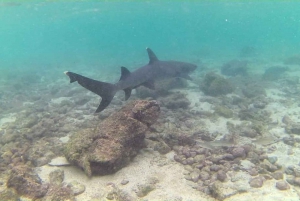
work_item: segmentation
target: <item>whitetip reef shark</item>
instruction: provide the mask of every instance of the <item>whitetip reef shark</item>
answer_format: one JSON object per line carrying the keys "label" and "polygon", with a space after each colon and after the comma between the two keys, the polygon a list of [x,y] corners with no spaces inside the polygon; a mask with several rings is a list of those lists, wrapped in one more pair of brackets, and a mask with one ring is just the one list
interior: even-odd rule
{"label": "whitetip reef shark", "polygon": [[158,79],[177,77],[183,78],[191,80],[189,73],[193,72],[197,67],[196,65],[189,63],[177,61],[160,61],[153,52],[150,48],[146,48],[149,58],[149,63],[131,72],[125,67],[121,67],[121,76],[118,82],[114,84],[105,82],[97,81],[69,71],[64,72],[70,79],[70,84],[77,81],[81,86],[98,95],[102,98],[100,104],[95,112],[96,113],[103,111],[110,103],[118,90],[124,90],[125,94],[125,100],[128,100],[131,94],[132,89],[142,86],[155,90],[154,81]]}

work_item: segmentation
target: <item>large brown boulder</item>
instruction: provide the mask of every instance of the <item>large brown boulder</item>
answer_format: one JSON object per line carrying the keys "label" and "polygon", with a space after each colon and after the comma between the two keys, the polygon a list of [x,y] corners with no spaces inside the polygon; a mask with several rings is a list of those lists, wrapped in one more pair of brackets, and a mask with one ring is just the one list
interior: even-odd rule
{"label": "large brown boulder", "polygon": [[160,112],[160,107],[156,101],[139,100],[130,103],[125,106],[119,111],[113,114],[93,128],[85,129],[73,135],[67,144],[65,150],[65,156],[69,161],[83,169],[88,176],[95,174],[104,175],[114,173],[126,165],[135,156],[136,156],[139,150],[144,147],[144,141],[145,133],[149,126],[157,120]]}

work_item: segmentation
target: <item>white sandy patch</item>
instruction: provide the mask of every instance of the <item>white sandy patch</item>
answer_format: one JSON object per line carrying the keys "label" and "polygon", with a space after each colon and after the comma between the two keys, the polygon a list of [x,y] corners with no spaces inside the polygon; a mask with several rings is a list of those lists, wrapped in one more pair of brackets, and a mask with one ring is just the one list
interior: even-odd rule
{"label": "white sandy patch", "polygon": [[17,119],[16,118],[15,114],[16,115],[15,113],[11,113],[11,114],[6,115],[2,118],[0,120],[0,130],[2,130],[2,128],[1,128],[4,124],[13,122]]}
{"label": "white sandy patch", "polygon": [[63,101],[68,100],[66,101],[70,101],[73,99],[69,97],[58,97],[60,98],[51,99],[51,103],[58,104],[59,104]]}
{"label": "white sandy patch", "polygon": [[266,180],[261,188],[253,188],[249,189],[249,191],[244,193],[238,194],[227,199],[225,200],[228,201],[250,201],[248,200],[255,201],[262,201],[266,200],[271,201],[299,201],[299,196],[298,196],[296,191],[292,188],[288,190],[282,191],[278,190],[275,186],[276,182],[276,180]]}
{"label": "white sandy patch", "polygon": [[[76,200],[89,200],[93,198],[102,198],[107,190],[107,183],[114,183],[117,187],[131,195],[136,195],[134,191],[137,187],[138,184],[142,184],[150,178],[156,177],[159,181],[156,185],[156,189],[148,194],[142,199],[155,200],[168,200],[174,197],[182,197],[183,201],[191,200],[195,201],[200,199],[207,200],[216,200],[198,191],[195,190],[187,184],[189,182],[184,177],[184,168],[178,163],[173,161],[172,151],[165,157],[158,154],[157,152],[142,150],[140,154],[126,167],[114,174],[105,176],[93,176],[92,178],[88,178],[80,169],[73,166],[67,167],[59,167],[59,169],[64,170],[65,176],[64,182],[67,183],[76,180],[86,186],[86,189],[84,193],[76,196]],[[43,181],[48,181],[48,177],[49,173],[57,169],[58,167],[44,166],[39,168],[38,169],[39,175]],[[125,185],[120,184],[123,179],[129,180],[129,183]]]}

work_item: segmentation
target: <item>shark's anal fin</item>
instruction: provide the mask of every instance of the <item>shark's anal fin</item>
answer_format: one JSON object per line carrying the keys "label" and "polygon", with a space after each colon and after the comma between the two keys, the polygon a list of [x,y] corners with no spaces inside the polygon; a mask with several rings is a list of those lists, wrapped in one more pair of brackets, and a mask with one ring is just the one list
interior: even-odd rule
{"label": "shark's anal fin", "polygon": [[126,79],[130,74],[130,72],[127,68],[122,66],[121,69],[121,76],[119,80],[119,81],[122,80]]}
{"label": "shark's anal fin", "polygon": [[156,55],[154,53],[150,48],[146,48],[148,54],[149,60],[149,64],[153,64],[154,62],[158,61],[158,59]]}
{"label": "shark's anal fin", "polygon": [[150,80],[148,81],[143,83],[142,86],[146,87],[150,89],[155,90],[155,87],[154,80]]}
{"label": "shark's anal fin", "polygon": [[130,88],[126,88],[125,90],[124,88],[125,96],[125,101],[126,101],[130,98],[132,89]]}

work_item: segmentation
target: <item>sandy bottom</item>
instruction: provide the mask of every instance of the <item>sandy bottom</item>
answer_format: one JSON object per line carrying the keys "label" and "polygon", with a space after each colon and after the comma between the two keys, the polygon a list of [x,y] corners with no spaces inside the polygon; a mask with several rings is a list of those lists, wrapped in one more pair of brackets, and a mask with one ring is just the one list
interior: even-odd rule
{"label": "sandy bottom", "polygon": [[[92,178],[88,178],[81,170],[73,166],[54,167],[49,165],[37,168],[37,172],[43,181],[48,181],[48,177],[49,173],[57,169],[61,169],[64,170],[65,178],[64,182],[68,183],[75,180],[87,186],[85,192],[75,197],[78,200],[89,200],[95,198],[101,199],[105,196],[110,184],[113,183],[120,189],[134,196],[138,185],[142,184],[154,178],[159,180],[156,184],[156,189],[152,191],[142,199],[155,200],[174,200],[178,199],[187,200],[216,200],[196,190],[191,187],[192,184],[184,178],[184,167],[173,160],[173,152],[168,153],[167,155],[163,156],[156,152],[145,149],[140,151],[140,154],[127,166],[114,174],[105,176],[93,176]],[[122,180],[129,180],[128,184],[124,185],[121,184]]]}

